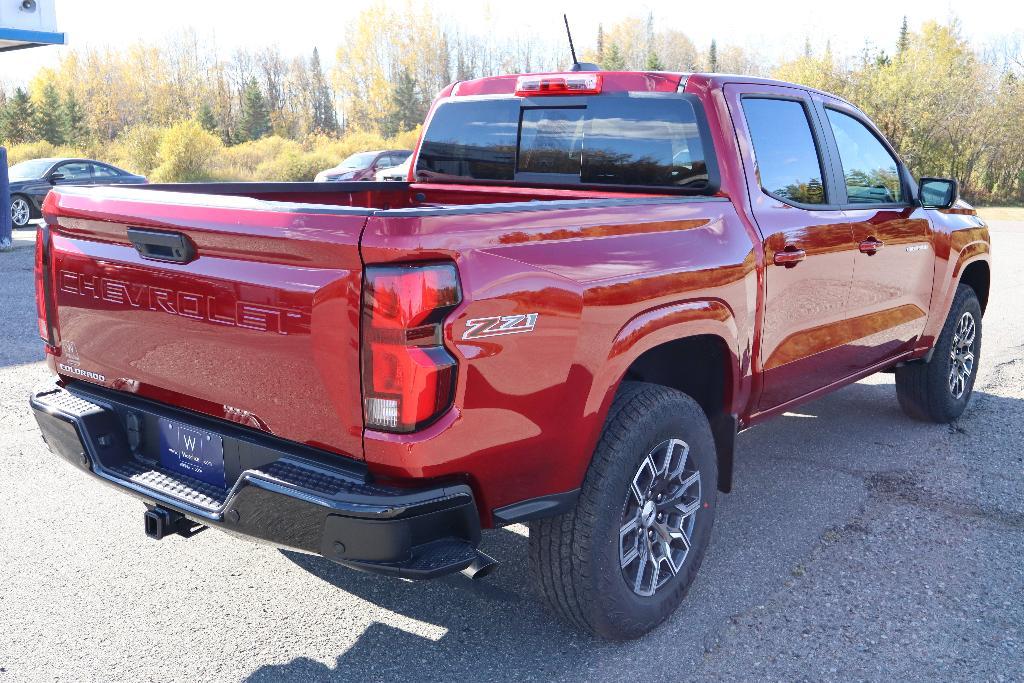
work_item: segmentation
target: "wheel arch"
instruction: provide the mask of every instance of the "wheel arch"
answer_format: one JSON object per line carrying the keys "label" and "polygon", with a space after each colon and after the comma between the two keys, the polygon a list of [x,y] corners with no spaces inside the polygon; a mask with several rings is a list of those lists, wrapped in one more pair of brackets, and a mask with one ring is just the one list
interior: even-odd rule
{"label": "wheel arch", "polygon": [[709,420],[715,439],[719,470],[718,488],[725,493],[731,489],[733,446],[738,423],[734,408],[741,375],[737,328],[731,309],[722,300],[701,300],[675,303],[648,310],[632,318],[616,335],[604,371],[606,378],[596,378],[592,402],[597,405],[597,392],[603,387],[600,403],[601,425],[616,394],[624,381],[642,381],[674,388],[690,396],[701,406]]}
{"label": "wheel arch", "polygon": [[989,296],[991,281],[990,265],[987,259],[978,256],[962,267],[960,272],[959,283],[966,284],[972,288],[977,295],[983,315],[986,310]]}

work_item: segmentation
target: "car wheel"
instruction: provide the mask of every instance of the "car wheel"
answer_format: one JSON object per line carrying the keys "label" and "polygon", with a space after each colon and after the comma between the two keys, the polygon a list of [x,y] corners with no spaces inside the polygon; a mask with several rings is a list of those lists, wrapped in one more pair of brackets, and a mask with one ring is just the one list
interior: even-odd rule
{"label": "car wheel", "polygon": [[23,228],[28,224],[31,217],[31,206],[28,200],[24,197],[19,195],[12,196],[10,211],[11,209],[11,216],[14,227]]}
{"label": "car wheel", "polygon": [[974,290],[966,284],[959,284],[949,314],[935,345],[930,361],[913,363],[897,368],[895,373],[897,395],[901,408],[911,417],[924,421],[946,423],[955,420],[964,412],[973,390],[980,358],[982,335],[982,315],[980,303]]}
{"label": "car wheel", "polygon": [[540,595],[554,613],[568,623],[606,639],[621,640],[642,636],[666,619],[680,605],[701,564],[710,536],[716,501],[717,463],[710,425],[700,406],[689,396],[664,386],[626,381],[616,396],[575,507],[562,515],[530,522],[530,570]]}

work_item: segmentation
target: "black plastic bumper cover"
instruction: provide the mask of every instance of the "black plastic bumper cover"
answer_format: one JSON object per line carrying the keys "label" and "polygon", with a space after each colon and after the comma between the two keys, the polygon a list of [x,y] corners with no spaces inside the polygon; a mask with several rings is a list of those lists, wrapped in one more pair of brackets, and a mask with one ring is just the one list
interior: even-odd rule
{"label": "black plastic bumper cover", "polygon": [[[45,441],[52,451],[80,469],[156,507],[177,511],[198,523],[324,557],[358,569],[420,580],[458,571],[473,563],[480,538],[479,517],[470,487],[460,484],[409,490],[373,484],[363,464],[273,437],[259,431],[76,381],[65,386],[51,384],[34,392],[30,402]],[[221,434],[224,440],[226,469],[233,484],[224,490],[165,469],[144,448],[145,440],[138,437],[139,426],[162,416]]]}

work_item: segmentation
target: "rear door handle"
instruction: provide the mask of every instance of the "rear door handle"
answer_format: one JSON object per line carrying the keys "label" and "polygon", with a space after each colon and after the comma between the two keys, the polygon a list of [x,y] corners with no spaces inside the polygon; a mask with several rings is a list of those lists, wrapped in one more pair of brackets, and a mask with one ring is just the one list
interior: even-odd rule
{"label": "rear door handle", "polygon": [[806,251],[798,248],[793,245],[787,245],[784,250],[775,252],[773,259],[774,265],[781,265],[791,269],[806,258]]}
{"label": "rear door handle", "polygon": [[870,255],[874,254],[884,246],[883,242],[873,237],[871,237],[859,243],[859,248],[860,252]]}
{"label": "rear door handle", "polygon": [[182,233],[166,231],[158,231],[135,228],[127,228],[127,234],[128,238],[140,255],[145,259],[176,263],[187,263],[195,259],[195,250],[191,241]]}

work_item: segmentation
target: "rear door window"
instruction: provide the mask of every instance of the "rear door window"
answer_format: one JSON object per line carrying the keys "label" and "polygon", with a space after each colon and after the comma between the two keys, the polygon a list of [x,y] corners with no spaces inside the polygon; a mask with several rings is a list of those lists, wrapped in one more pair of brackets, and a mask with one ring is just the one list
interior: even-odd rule
{"label": "rear door window", "polygon": [[822,168],[805,105],[795,100],[743,97],[742,107],[753,146],[760,183],[765,191],[779,198],[800,204],[817,205],[826,203]]}
{"label": "rear door window", "polygon": [[549,184],[575,184],[670,187],[700,190],[709,184],[706,154],[696,111],[691,100],[675,97],[610,97],[574,98],[571,104],[552,103],[536,106],[535,101],[512,99],[449,101],[439,106],[429,123],[417,164],[417,177],[423,180],[465,179],[482,180],[516,180]]}

